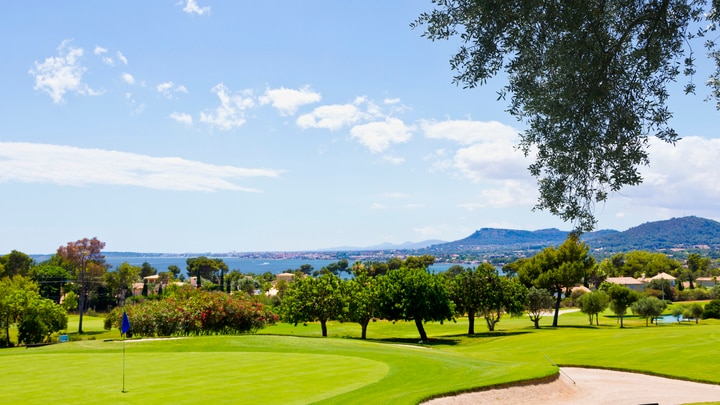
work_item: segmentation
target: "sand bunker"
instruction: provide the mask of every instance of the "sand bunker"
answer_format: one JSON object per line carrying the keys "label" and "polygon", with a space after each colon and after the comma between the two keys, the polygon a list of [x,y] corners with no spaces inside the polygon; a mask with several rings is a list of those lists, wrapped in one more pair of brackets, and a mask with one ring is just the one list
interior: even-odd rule
{"label": "sand bunker", "polygon": [[704,384],[631,373],[596,369],[563,367],[559,378],[552,382],[541,384],[535,384],[482,391],[435,399],[424,403],[432,405],[504,404],[598,404],[618,405],[623,404],[684,404],[698,402],[720,401],[720,385]]}

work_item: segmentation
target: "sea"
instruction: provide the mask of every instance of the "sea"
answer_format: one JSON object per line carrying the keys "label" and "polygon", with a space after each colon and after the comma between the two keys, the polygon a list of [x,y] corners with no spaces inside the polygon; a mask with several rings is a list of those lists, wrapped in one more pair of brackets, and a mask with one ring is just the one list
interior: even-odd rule
{"label": "sea", "polygon": [[[228,256],[216,257],[209,255],[206,257],[222,259],[227,265],[229,270],[237,270],[246,274],[260,274],[268,272],[274,274],[281,273],[287,270],[294,271],[306,264],[311,265],[314,270],[318,270],[340,259],[281,259],[259,258],[248,258]],[[114,254],[108,254],[105,261],[112,266],[110,272],[124,262],[136,266],[141,266],[145,261],[159,272],[167,271],[169,266],[176,265],[185,273],[188,258],[198,256],[185,256],[181,255],[169,256],[150,255],[146,256],[138,255],[131,255],[125,256]],[[458,263],[435,263],[429,269],[433,272],[442,272]],[[49,259],[51,255],[30,255],[38,263]],[[350,265],[355,261],[349,259]]]}

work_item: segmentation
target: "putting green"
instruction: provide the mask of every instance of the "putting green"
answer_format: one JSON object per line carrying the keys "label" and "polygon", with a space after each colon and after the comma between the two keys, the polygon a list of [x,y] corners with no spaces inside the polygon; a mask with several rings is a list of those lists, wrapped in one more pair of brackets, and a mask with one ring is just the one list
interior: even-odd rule
{"label": "putting green", "polygon": [[25,354],[3,357],[3,367],[14,372],[5,374],[0,392],[0,403],[12,403],[21,398],[23,403],[84,403],[88,404],[125,403],[268,403],[268,390],[282,390],[282,395],[276,396],[278,403],[311,403],[357,389],[381,379],[388,373],[389,367],[384,363],[363,358],[336,355],[262,352],[134,352],[135,346],[146,343],[127,344],[125,359],[125,393],[122,392],[122,352],[58,354]]}

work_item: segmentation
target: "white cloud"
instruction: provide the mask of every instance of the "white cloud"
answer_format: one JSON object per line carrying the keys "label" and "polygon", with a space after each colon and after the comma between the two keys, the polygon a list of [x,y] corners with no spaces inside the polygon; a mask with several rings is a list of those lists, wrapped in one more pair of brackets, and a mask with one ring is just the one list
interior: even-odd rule
{"label": "white cloud", "polygon": [[118,60],[119,60],[125,65],[129,64],[128,63],[128,61],[126,57],[119,51],[116,53]]}
{"label": "white cloud", "polygon": [[127,73],[123,73],[122,76],[123,81],[124,81],[128,84],[135,84],[135,80],[133,76],[131,74]]}
{"label": "white cloud", "polygon": [[411,128],[407,126],[400,119],[389,117],[384,121],[380,122],[373,122],[354,126],[351,130],[351,136],[356,139],[373,153],[379,153],[384,151],[392,144],[406,142],[412,138]]}
{"label": "white cloud", "polygon": [[476,198],[471,202],[457,204],[468,211],[473,211],[479,209],[491,208],[528,207],[534,206],[537,202],[538,195],[536,185],[534,188],[532,181],[514,180],[503,180],[489,183],[487,188],[480,190]]}
{"label": "white cloud", "polygon": [[720,139],[716,138],[709,139],[691,136],[678,141],[675,146],[664,142],[656,138],[651,138],[649,147],[650,165],[640,170],[644,180],[642,185],[621,190],[621,196],[630,196],[633,201],[641,205],[673,210],[678,213],[689,212],[714,212],[715,216],[720,198],[720,166],[717,159],[720,154]]}
{"label": "white cloud", "polygon": [[480,143],[457,150],[453,160],[453,168],[457,169],[462,176],[474,182],[480,182],[484,180],[496,180],[526,178],[531,178],[527,168],[531,162],[529,158],[525,158],[522,152],[514,148],[514,143],[499,141],[497,142]]}
{"label": "white cloud", "polygon": [[397,156],[389,155],[384,155],[382,159],[386,161],[389,163],[394,165],[398,165],[402,164],[406,161],[405,158]]}
{"label": "white cloud", "polygon": [[201,7],[197,4],[196,0],[187,0],[185,7],[184,6],[183,11],[189,14],[192,14],[203,15],[210,12],[211,8],[208,6]]}
{"label": "white cloud", "polygon": [[99,46],[96,46],[94,50],[94,54],[97,55],[101,55],[107,53],[107,49]]}
{"label": "white cloud", "polygon": [[336,104],[321,106],[316,108],[310,113],[299,116],[296,121],[297,125],[302,128],[323,128],[332,130],[336,130],[348,125],[355,123],[361,120],[366,115],[354,104]]}
{"label": "white cloud", "polygon": [[496,121],[491,121],[487,122],[467,120],[448,120],[440,122],[430,121],[422,121],[420,125],[426,137],[433,139],[445,139],[453,141],[463,145],[468,145],[480,142],[490,142],[498,139],[509,140],[516,142],[518,135],[517,130],[511,127]]}
{"label": "white cloud", "polygon": [[70,40],[64,40],[58,48],[58,56],[46,58],[43,62],[35,61],[35,68],[28,72],[35,77],[35,84],[34,89],[46,92],[53,100],[57,104],[65,102],[64,95],[68,92],[72,92],[83,95],[98,95],[102,93],[101,91],[95,91],[82,81],[86,68],[81,65],[80,59],[83,55],[83,49],[70,46]]}
{"label": "white cloud", "polygon": [[182,123],[188,125],[192,125],[193,121],[192,116],[188,114],[184,113],[172,112],[174,113],[170,114],[170,118],[180,123]]}
{"label": "white cloud", "polygon": [[188,94],[188,91],[186,87],[182,85],[177,85],[171,81],[165,82],[160,84],[156,86],[157,91],[166,98],[170,99],[174,98],[175,93],[183,93]]}
{"label": "white cloud", "polygon": [[209,124],[222,130],[230,130],[242,126],[246,121],[244,111],[248,108],[254,106],[254,102],[251,96],[251,91],[247,90],[243,91],[238,94],[232,94],[225,85],[221,83],[215,86],[212,90],[220,99],[221,105],[212,113],[200,112],[200,121]]}
{"label": "white cloud", "polygon": [[210,164],[173,157],[155,157],[131,153],[96,149],[86,149],[68,146],[26,143],[0,142],[0,183],[16,182],[27,183],[50,183],[67,186],[110,185],[135,186],[161,190],[194,191],[212,191],[223,190],[257,192],[258,190],[241,186],[239,182],[244,179],[258,177],[276,178],[282,171],[267,169],[251,169],[232,166],[223,166]]}
{"label": "white cloud", "polygon": [[267,89],[264,95],[259,98],[260,104],[266,104],[271,103],[274,108],[278,109],[283,116],[294,115],[299,107],[303,105],[319,102],[322,99],[320,93],[315,92],[307,85],[300,89],[288,89],[284,87],[277,89]]}

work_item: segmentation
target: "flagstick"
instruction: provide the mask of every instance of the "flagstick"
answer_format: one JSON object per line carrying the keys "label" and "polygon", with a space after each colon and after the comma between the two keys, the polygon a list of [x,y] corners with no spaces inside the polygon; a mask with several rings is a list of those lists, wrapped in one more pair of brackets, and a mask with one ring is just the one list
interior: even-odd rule
{"label": "flagstick", "polygon": [[125,390],[125,334],[123,334],[123,363],[122,382],[122,391],[123,393],[127,392]]}

